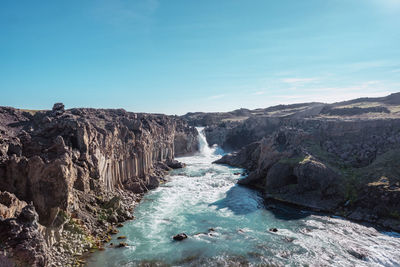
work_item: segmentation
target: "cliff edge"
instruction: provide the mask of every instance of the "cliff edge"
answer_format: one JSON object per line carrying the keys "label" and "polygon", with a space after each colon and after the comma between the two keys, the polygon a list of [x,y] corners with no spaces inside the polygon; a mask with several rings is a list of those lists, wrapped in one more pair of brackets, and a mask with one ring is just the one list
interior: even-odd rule
{"label": "cliff edge", "polygon": [[[122,110],[88,109],[84,108],[65,110],[63,104],[57,103],[50,111],[34,111],[22,110],[6,107],[0,107],[0,192],[5,196],[1,207],[0,228],[5,229],[0,236],[1,258],[17,266],[53,266],[57,263],[62,265],[78,263],[76,258],[92,248],[101,248],[109,238],[109,234],[117,231],[114,227],[119,223],[132,218],[132,209],[143,193],[158,186],[168,170],[182,166],[173,156],[194,153],[198,148],[197,131],[180,118],[172,116],[132,113]],[[35,246],[25,246],[25,237],[15,238],[17,232],[23,233],[30,232],[29,238],[35,240]],[[29,213],[29,220],[19,219],[25,213]],[[26,256],[24,261],[18,260],[22,254]],[[21,208],[21,203],[25,203],[25,207]]]}
{"label": "cliff edge", "polygon": [[211,144],[216,143],[233,151],[216,162],[246,168],[250,174],[237,182],[240,184],[255,187],[261,190],[266,198],[331,213],[359,221],[365,221],[400,231],[400,153],[400,93],[380,98],[364,98],[332,104],[310,103],[274,107],[263,110],[258,116],[254,110],[252,116],[242,121],[229,121],[225,119],[206,128],[207,138]]}

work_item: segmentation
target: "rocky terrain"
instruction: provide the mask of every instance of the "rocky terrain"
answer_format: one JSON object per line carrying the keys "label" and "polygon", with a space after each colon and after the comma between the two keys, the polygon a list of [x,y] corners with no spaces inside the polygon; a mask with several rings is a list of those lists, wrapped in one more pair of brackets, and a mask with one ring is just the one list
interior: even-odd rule
{"label": "rocky terrain", "polygon": [[175,160],[173,156],[194,153],[198,148],[197,131],[183,120],[174,116],[129,113],[124,110],[78,109],[64,110],[64,106],[58,102],[50,111],[39,111],[21,110],[0,106],[0,266],[68,266],[84,264],[83,254],[94,249],[103,249],[103,243],[110,239],[110,235],[118,232],[117,228],[124,221],[132,218],[132,209],[143,193],[158,186],[164,179],[166,172],[172,168],[179,168],[183,165]]}
{"label": "rocky terrain", "polygon": [[[247,110],[247,116],[234,116],[235,112],[211,114],[212,122],[205,128],[208,144],[218,144],[231,153],[216,162],[246,168],[249,173],[244,179],[239,180],[240,184],[256,187],[264,193],[265,199],[272,199],[320,211],[329,212],[355,220],[366,221],[400,231],[400,147],[400,92],[383,98],[364,98],[332,104],[314,103],[275,106],[267,109]],[[201,120],[207,116],[201,113],[184,115],[189,123],[198,122],[208,123],[210,120]]]}
{"label": "rocky terrain", "polygon": [[241,109],[225,113],[189,113],[182,117],[153,114],[130,113],[124,110],[80,109],[65,110],[62,104],[55,104],[52,110],[37,111],[0,107],[0,266],[84,266],[84,256],[97,249],[102,251],[111,234],[116,234],[124,221],[132,219],[132,210],[145,192],[159,186],[168,170],[184,166],[173,157],[194,153],[198,149],[197,130],[191,126],[204,126],[208,144],[217,144],[230,153],[217,162],[247,169],[248,174],[238,183],[262,190],[266,200],[275,200],[337,215],[360,221],[365,221],[400,231],[400,129],[400,93],[380,98],[365,98],[332,104],[310,103],[277,106],[254,110]]}

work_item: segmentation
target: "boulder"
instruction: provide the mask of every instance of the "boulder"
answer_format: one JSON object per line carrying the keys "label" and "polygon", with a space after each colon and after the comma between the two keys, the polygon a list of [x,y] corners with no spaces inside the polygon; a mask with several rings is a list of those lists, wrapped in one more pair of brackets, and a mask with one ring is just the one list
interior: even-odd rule
{"label": "boulder", "polygon": [[64,109],[65,107],[63,103],[55,103],[53,106],[52,111],[60,111],[64,112]]}
{"label": "boulder", "polygon": [[129,245],[125,242],[121,242],[115,247],[118,248],[126,247]]}
{"label": "boulder", "polygon": [[181,241],[188,238],[188,237],[185,233],[182,233],[178,234],[174,236],[173,235],[173,240],[177,241]]}
{"label": "boulder", "polygon": [[118,219],[118,218],[115,214],[111,214],[108,218],[108,222],[115,224],[119,222]]}
{"label": "boulder", "polygon": [[39,218],[38,214],[37,214],[34,205],[33,207],[33,203],[31,203],[23,208],[21,212],[17,218],[17,220],[23,223],[28,224],[37,223],[37,222]]}
{"label": "boulder", "polygon": [[173,169],[179,169],[185,167],[185,164],[176,160],[171,160],[167,161],[167,166]]}
{"label": "boulder", "polygon": [[115,196],[109,200],[104,206],[105,209],[110,209],[115,210],[119,209],[121,205],[121,201],[120,197],[116,196]]}

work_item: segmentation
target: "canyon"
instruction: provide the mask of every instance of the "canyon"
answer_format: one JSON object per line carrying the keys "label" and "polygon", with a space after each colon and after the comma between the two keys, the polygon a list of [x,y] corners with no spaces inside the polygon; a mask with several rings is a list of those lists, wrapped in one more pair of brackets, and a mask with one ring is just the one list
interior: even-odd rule
{"label": "canyon", "polygon": [[[65,110],[63,104],[57,102],[51,110],[35,111],[0,106],[0,260],[6,266],[50,266],[85,265],[84,255],[104,248],[125,221],[133,219],[133,209],[147,192],[162,185],[171,171],[186,166],[174,158],[196,154],[199,148],[199,136],[195,126],[203,126],[208,145],[216,145],[226,152],[221,158],[208,157],[217,163],[245,169],[236,183],[260,191],[267,209],[275,209],[274,201],[303,209],[328,213],[400,232],[400,93],[380,98],[364,98],[331,104],[313,103],[282,105],[256,110],[241,109],[230,112],[206,113],[199,112],[178,116],[155,114],[134,113],[123,110],[77,108]],[[208,167],[217,174],[220,170]]]}

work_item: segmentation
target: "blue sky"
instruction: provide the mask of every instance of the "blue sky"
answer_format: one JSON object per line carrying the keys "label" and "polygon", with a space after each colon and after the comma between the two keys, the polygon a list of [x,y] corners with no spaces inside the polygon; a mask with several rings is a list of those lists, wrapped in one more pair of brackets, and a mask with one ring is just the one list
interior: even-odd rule
{"label": "blue sky", "polygon": [[67,108],[78,107],[124,108],[130,111],[181,114],[191,111],[225,111],[241,108],[257,108],[283,103],[314,101],[332,102],[363,96],[380,96],[400,91],[400,0],[219,0],[188,1],[184,0],[111,0],[85,1],[77,0],[61,1],[1,0],[0,8],[0,105],[31,109],[49,109],[54,102],[64,102]]}

